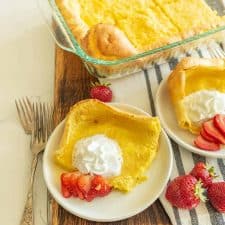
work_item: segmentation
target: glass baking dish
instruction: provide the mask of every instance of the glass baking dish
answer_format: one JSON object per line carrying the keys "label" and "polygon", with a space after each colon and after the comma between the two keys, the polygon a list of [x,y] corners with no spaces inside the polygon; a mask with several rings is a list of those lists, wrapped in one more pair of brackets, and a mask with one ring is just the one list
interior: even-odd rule
{"label": "glass baking dish", "polygon": [[[57,44],[63,49],[73,53],[80,57],[90,74],[99,78],[116,78],[124,76],[152,66],[154,63],[160,64],[173,57],[177,55],[185,55],[184,53],[190,49],[197,48],[202,45],[207,45],[213,42],[220,43],[224,39],[225,31],[225,26],[220,26],[203,33],[157,48],[125,58],[110,61],[94,58],[89,55],[83,50],[67,25],[56,4],[55,5],[55,0],[37,0],[40,9],[46,22],[49,26],[51,32]],[[211,8],[217,11],[219,15],[225,15],[225,5],[224,0],[205,0]]]}

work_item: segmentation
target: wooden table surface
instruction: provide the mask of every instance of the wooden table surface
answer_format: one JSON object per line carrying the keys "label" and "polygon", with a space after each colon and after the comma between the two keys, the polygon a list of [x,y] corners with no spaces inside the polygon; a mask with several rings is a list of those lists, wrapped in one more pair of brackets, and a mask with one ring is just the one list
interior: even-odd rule
{"label": "wooden table surface", "polygon": [[[89,97],[90,83],[92,81],[95,79],[87,72],[79,58],[73,54],[56,47],[55,70],[55,80],[54,99],[55,113],[54,117],[56,125],[64,118],[70,107],[72,105],[80,100],[84,99]],[[118,225],[169,225],[171,224],[168,217],[163,209],[161,204],[158,200],[152,205],[147,209],[141,213],[135,216],[125,220],[117,222],[107,223],[100,223],[88,221],[77,217],[71,214],[58,205],[52,198],[51,201],[51,225],[95,225],[99,224]]]}

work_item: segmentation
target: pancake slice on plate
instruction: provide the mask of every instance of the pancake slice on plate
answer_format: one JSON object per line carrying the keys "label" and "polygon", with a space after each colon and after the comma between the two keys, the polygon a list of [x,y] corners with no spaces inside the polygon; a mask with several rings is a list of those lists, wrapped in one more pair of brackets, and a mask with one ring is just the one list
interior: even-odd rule
{"label": "pancake slice on plate", "polygon": [[75,169],[72,165],[72,154],[74,150],[74,146],[77,141],[83,138],[92,136],[98,134],[102,134],[116,141],[119,145],[122,152],[123,162],[121,174],[115,177],[110,177],[110,182],[113,187],[121,191],[129,191],[136,185],[146,179],[145,174],[146,170],[148,169],[156,155],[158,147],[161,129],[158,117],[151,117],[140,115],[136,115],[119,110],[109,105],[103,103],[97,100],[85,100],[78,103],[73,106],[66,118],[65,126],[59,147],[56,152],[55,157],[57,164],[67,170],[71,171]]}

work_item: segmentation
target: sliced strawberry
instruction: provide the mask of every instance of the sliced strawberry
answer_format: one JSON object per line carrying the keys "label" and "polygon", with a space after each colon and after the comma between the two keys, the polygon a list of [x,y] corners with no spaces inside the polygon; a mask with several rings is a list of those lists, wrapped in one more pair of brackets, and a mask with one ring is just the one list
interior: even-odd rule
{"label": "sliced strawberry", "polygon": [[99,191],[98,195],[101,197],[103,197],[107,195],[111,192],[112,188],[108,185],[104,185]]}
{"label": "sliced strawberry", "polygon": [[206,140],[200,135],[194,140],[194,144],[199,148],[204,150],[215,151],[219,150],[220,148],[220,144],[218,143],[210,142]]}
{"label": "sliced strawberry", "polygon": [[77,172],[62,173],[61,176],[61,189],[63,196],[67,198],[73,195],[75,198],[78,195],[76,191],[76,185],[78,177],[82,174],[81,173],[76,171]]}
{"label": "sliced strawberry", "polygon": [[89,189],[90,191],[91,185],[91,179],[92,179],[90,175],[82,175],[78,178],[77,183],[78,187],[81,191],[82,192],[84,193],[88,193]]}
{"label": "sliced strawberry", "polygon": [[71,191],[74,197],[77,197],[78,195],[77,190],[76,186],[77,188],[77,182],[78,178],[82,175],[81,174],[80,172],[73,172],[71,175],[70,179]]}
{"label": "sliced strawberry", "polygon": [[82,175],[78,178],[77,182],[77,186],[78,188],[81,192],[84,197],[85,199],[86,197],[87,196],[89,191],[91,188],[91,184],[92,176],[88,175]]}
{"label": "sliced strawberry", "polygon": [[112,188],[108,182],[107,179],[106,179],[101,176],[95,176],[92,181],[92,187],[90,188],[96,192],[97,196],[98,196],[102,197],[107,195],[107,194],[111,192]]}
{"label": "sliced strawberry", "polygon": [[68,198],[72,196],[71,190],[70,192],[69,189],[65,186],[61,185],[61,192],[64,198]]}
{"label": "sliced strawberry", "polygon": [[96,197],[98,196],[96,192],[96,191],[91,189],[86,196],[86,198],[84,198],[88,201],[91,201]]}
{"label": "sliced strawberry", "polygon": [[78,187],[77,185],[75,188],[75,192],[77,193],[77,197],[81,199],[82,200],[85,198],[83,194]]}
{"label": "sliced strawberry", "polygon": [[62,173],[61,176],[61,190],[63,194],[64,197],[70,197],[72,195],[72,191],[71,182],[70,183],[71,179],[71,173]]}
{"label": "sliced strawberry", "polygon": [[214,126],[213,120],[209,120],[209,121],[203,123],[203,128],[207,134],[211,136],[217,140],[222,144],[225,144],[225,138],[221,132]]}
{"label": "sliced strawberry", "polygon": [[204,129],[203,127],[200,132],[200,135],[206,140],[210,142],[218,143],[218,140],[207,134],[207,133]]}
{"label": "sliced strawberry", "polygon": [[61,176],[61,182],[63,186],[69,186],[70,184],[71,173],[62,173]]}
{"label": "sliced strawberry", "polygon": [[84,199],[88,201],[92,201],[95,197],[102,197],[108,194],[112,189],[107,180],[101,176],[98,176],[84,175],[79,172],[72,172],[68,173],[62,173],[61,176],[61,189],[62,195],[66,198],[68,198],[72,196],[77,197],[83,200]]}
{"label": "sliced strawberry", "polygon": [[215,127],[216,127],[221,131],[224,136],[225,134],[225,115],[219,114],[217,114],[216,117],[215,115],[213,120]]}

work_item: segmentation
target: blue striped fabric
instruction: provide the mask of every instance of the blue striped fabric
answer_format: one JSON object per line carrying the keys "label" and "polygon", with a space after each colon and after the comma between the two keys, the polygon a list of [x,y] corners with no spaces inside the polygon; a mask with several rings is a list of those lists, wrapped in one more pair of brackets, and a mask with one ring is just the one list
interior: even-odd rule
{"label": "blue striped fabric", "polygon": [[[167,77],[172,69],[173,69],[180,59],[179,58],[173,58],[167,63],[160,65],[156,65],[152,68],[123,78],[111,81],[115,102],[121,102],[131,104],[141,108],[153,115],[156,115],[155,102],[155,97],[157,89],[161,81]],[[160,198],[162,204],[170,218],[173,225],[225,225],[225,215],[216,212],[209,203],[204,204],[202,203],[196,208],[189,211],[187,210],[181,210],[171,206],[166,200],[164,195],[165,189]],[[216,159],[206,158],[187,151],[171,140],[171,142],[174,154],[174,162],[171,179],[179,175],[184,174],[189,172],[196,162],[201,161],[206,162],[214,166],[221,180],[225,180],[225,160],[221,159]],[[203,47],[199,50],[193,50],[185,55],[187,56],[208,57],[211,55]]]}

